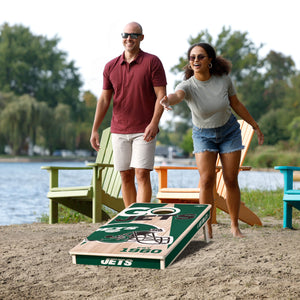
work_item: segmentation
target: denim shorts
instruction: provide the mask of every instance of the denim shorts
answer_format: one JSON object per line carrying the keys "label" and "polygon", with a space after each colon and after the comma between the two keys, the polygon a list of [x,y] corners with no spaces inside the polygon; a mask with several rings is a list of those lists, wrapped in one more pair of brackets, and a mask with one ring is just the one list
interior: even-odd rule
{"label": "denim shorts", "polygon": [[192,135],[193,139],[194,149],[193,153],[198,153],[208,151],[213,152],[217,152],[223,154],[241,150],[245,147],[242,144],[242,140],[240,126],[235,116],[232,114],[226,124],[220,127],[214,128],[199,128],[193,125],[193,131]]}

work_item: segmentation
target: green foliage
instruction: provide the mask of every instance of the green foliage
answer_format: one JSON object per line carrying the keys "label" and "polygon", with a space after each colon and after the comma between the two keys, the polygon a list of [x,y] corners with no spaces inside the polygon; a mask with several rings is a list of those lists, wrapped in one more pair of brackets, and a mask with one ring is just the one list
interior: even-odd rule
{"label": "green foliage", "polygon": [[290,123],[288,127],[288,131],[290,132],[291,137],[292,145],[298,147],[296,148],[300,149],[300,134],[299,136],[300,128],[300,117],[295,117],[291,123]]}
{"label": "green foliage", "polygon": [[255,213],[261,218],[270,216],[278,219],[282,219],[283,215],[283,203],[282,199],[283,195],[283,190],[279,189],[275,191],[263,190],[256,190],[243,189],[241,192],[241,201],[244,202],[247,207]]}
{"label": "green foliage", "polygon": [[34,143],[36,139],[36,130],[38,126],[41,112],[44,106],[44,103],[39,103],[33,98],[27,95],[25,95],[8,103],[0,113],[0,130],[5,139],[7,144],[11,146],[14,154],[20,153],[21,149],[26,143],[28,138]]}
{"label": "green foliage", "polygon": [[268,105],[267,101],[263,100],[262,102],[262,95],[264,95],[265,89],[265,81],[263,75],[256,72],[251,72],[245,76],[238,86],[237,92],[240,100],[247,108],[255,120],[259,120],[265,113],[267,111]]}
{"label": "green foliage", "polygon": [[279,147],[269,146],[259,146],[253,151],[248,151],[247,155],[245,159],[244,165],[248,165],[254,168],[274,168],[274,166],[279,165],[300,166],[300,154],[296,151],[289,151],[285,149],[279,149]]}
{"label": "green foliage", "polygon": [[266,70],[266,74],[265,75],[269,82],[275,82],[276,80],[280,81],[283,80],[287,80],[291,75],[295,75],[296,73],[295,64],[291,57],[289,55],[288,57],[280,53],[271,50],[268,54],[264,60],[264,66]]}
{"label": "green foliage", "polygon": [[[4,152],[4,145],[10,145],[16,154],[20,154],[26,151],[29,142],[48,148],[51,152],[58,148],[75,149],[82,148],[91,150],[89,142],[91,128],[97,102],[96,98],[90,91],[80,92],[81,84],[80,76],[74,62],[67,62],[67,53],[58,49],[59,37],[48,39],[43,36],[34,36],[29,29],[20,25],[10,26],[4,23],[0,28],[0,153]],[[299,128],[300,102],[300,73],[296,70],[294,60],[290,57],[272,50],[264,58],[258,55],[263,45],[256,46],[248,37],[248,32],[234,31],[230,28],[223,28],[215,40],[206,29],[194,37],[189,36],[188,41],[190,45],[201,42],[208,42],[215,47],[217,55],[221,55],[232,62],[232,70],[231,75],[237,88],[238,96],[259,124],[265,136],[265,145],[285,145],[285,149],[292,148],[297,151],[300,146],[300,141],[298,136]],[[192,152],[192,145],[189,131],[192,126],[190,110],[184,101],[173,107],[173,118],[160,132],[158,139],[159,143],[181,147],[186,151]],[[276,153],[266,155],[262,154],[255,158],[256,162],[268,167],[279,160]],[[188,62],[187,57],[183,55],[171,70],[175,74],[183,73],[183,68]],[[112,102],[109,110],[101,126],[100,131],[109,126],[112,113]],[[251,151],[257,146],[256,136],[251,145]]]}
{"label": "green foliage", "polygon": [[[283,189],[271,190],[251,190],[246,188],[241,190],[241,201],[260,218],[264,218],[271,217],[282,221],[283,215],[283,200],[282,202],[283,194]],[[293,220],[300,220],[300,211],[296,209],[293,209]],[[217,209],[217,214],[224,214],[224,212]]]}
{"label": "green foliage", "polygon": [[232,67],[231,75],[234,80],[238,85],[242,81],[245,76],[250,73],[257,69],[262,64],[258,56],[258,52],[262,46],[261,44],[257,49],[253,42],[247,38],[248,32],[232,31],[230,27],[227,30],[224,26],[221,33],[218,36],[218,40],[214,43],[217,55],[220,55],[227,59],[231,61]]}
{"label": "green foliage", "polygon": [[287,125],[289,124],[290,120],[289,116],[286,111],[287,110],[279,109],[277,110],[271,110],[264,115],[260,120],[259,122],[261,129],[262,129],[265,136],[265,144],[268,145],[274,145],[280,141],[283,140],[288,140],[290,137],[289,133],[287,129]]}
{"label": "green foliage", "polygon": [[38,101],[46,101],[50,107],[54,107],[59,103],[63,103],[72,107],[72,112],[76,113],[79,102],[79,90],[82,85],[78,71],[73,61],[66,62],[67,54],[57,48],[59,38],[48,39],[43,36],[34,36],[29,29],[20,25],[10,26],[4,23],[0,28],[0,90],[7,92],[11,91],[18,95],[28,94],[34,97]]}
{"label": "green foliage", "polygon": [[[58,213],[59,218],[58,219],[58,223],[80,223],[78,222],[91,223],[92,219],[84,215],[64,206],[60,204],[59,203],[58,208],[59,212]],[[39,222],[44,223],[49,223],[49,216],[46,214],[42,214],[42,215],[38,220]],[[116,215],[116,212],[114,212],[105,207],[103,207],[103,209],[108,215],[112,217]]]}
{"label": "green foliage", "polygon": [[285,96],[282,100],[282,106],[285,107],[289,115],[293,117],[300,115],[300,76],[299,71],[296,75],[289,78],[289,83],[286,87]]}
{"label": "green foliage", "polygon": [[[12,26],[4,23],[0,28],[0,153],[4,153],[4,146],[9,145],[13,150],[13,155],[26,154],[30,143],[44,147],[52,152],[57,149],[66,149],[73,150],[77,148],[92,150],[89,141],[92,124],[97,103],[97,99],[91,92],[87,91],[82,94],[82,99],[80,99],[80,88],[82,84],[79,73],[73,61],[67,63],[67,54],[57,48],[59,38],[48,39],[43,36],[35,36],[27,28],[20,25]],[[112,103],[101,126],[100,130],[110,126]]]}
{"label": "green foliage", "polygon": [[[77,223],[81,222],[90,223],[92,222],[92,219],[84,215],[77,212],[62,205],[59,205],[58,208],[59,209],[58,216],[59,216],[58,223]],[[41,218],[38,218],[38,221],[42,223],[49,223],[49,216],[46,214],[42,214]]]}
{"label": "green foliage", "polygon": [[[283,215],[283,205],[282,200],[283,194],[283,190],[279,189],[275,191],[263,190],[259,190],[241,189],[241,201],[244,202],[247,207],[254,212],[261,218],[268,217],[273,217],[277,219],[282,219]],[[87,217],[68,208],[62,205],[59,205],[59,223],[76,223],[80,222],[91,223],[92,219]],[[38,219],[39,222],[45,223],[49,223],[49,217],[47,214],[43,214],[41,218]],[[300,219],[300,211],[295,209],[293,211],[293,219]],[[107,213],[112,213],[107,211]]]}
{"label": "green foliage", "polygon": [[192,128],[187,131],[187,133],[183,136],[182,143],[181,142],[180,146],[186,154],[187,153],[192,153],[193,151],[193,147],[192,132]]}

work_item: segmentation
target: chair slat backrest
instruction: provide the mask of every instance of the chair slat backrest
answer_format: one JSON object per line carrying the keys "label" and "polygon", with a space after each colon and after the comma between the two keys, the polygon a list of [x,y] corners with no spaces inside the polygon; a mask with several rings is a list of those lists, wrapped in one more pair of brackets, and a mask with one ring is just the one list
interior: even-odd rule
{"label": "chair slat backrest", "polygon": [[[242,120],[238,120],[240,126],[242,138],[242,144],[244,145],[244,149],[242,149],[241,153],[240,166],[242,166],[244,161],[251,142],[254,132],[254,131],[251,125],[249,125],[246,121]],[[216,175],[217,176],[216,183],[216,187],[217,193],[221,196],[225,198],[226,196],[226,189],[223,177],[223,173],[221,169]],[[218,162],[220,166],[221,164],[220,159],[218,156]]]}
{"label": "chair slat backrest", "polygon": [[[102,186],[104,191],[114,197],[118,197],[120,193],[121,187],[121,180],[119,172],[112,167],[108,167],[110,168],[105,168],[102,172]],[[102,133],[100,144],[100,148],[97,155],[96,163],[113,164],[113,153],[110,128],[106,128]]]}
{"label": "chair slat backrest", "polygon": [[244,149],[242,150],[241,155],[240,166],[242,166],[244,162],[246,155],[250,146],[250,144],[254,134],[254,130],[250,124],[243,120],[239,120],[241,132],[242,138],[242,144],[244,145]]}

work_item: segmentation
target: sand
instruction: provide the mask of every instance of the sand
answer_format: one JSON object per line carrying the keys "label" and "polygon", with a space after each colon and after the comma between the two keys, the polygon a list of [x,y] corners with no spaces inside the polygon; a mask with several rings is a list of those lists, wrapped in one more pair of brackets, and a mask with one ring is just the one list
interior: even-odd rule
{"label": "sand", "polygon": [[217,225],[213,225],[214,239],[207,245],[201,238],[194,239],[175,261],[166,270],[139,269],[115,267],[80,265],[73,265],[68,251],[75,246],[100,226],[99,224],[57,224],[51,225],[38,223],[23,225],[0,226],[0,299],[123,299],[284,299],[300,299],[300,230],[282,229],[281,220],[269,219],[263,219],[264,227],[240,226],[247,237],[243,239],[233,238],[230,233],[229,219],[223,216]]}

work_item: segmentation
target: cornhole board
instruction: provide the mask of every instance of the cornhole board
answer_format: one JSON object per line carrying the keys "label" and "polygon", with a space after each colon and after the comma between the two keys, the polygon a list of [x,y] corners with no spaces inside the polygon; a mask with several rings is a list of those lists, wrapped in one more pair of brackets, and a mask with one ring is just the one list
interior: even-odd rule
{"label": "cornhole board", "polygon": [[211,205],[193,204],[135,203],[130,206],[119,213],[118,215],[95,231],[69,252],[71,254],[73,263],[78,264],[98,265],[122,267],[164,269],[174,261],[200,229],[204,228],[204,238],[208,243],[207,224],[208,218],[209,220]]}

